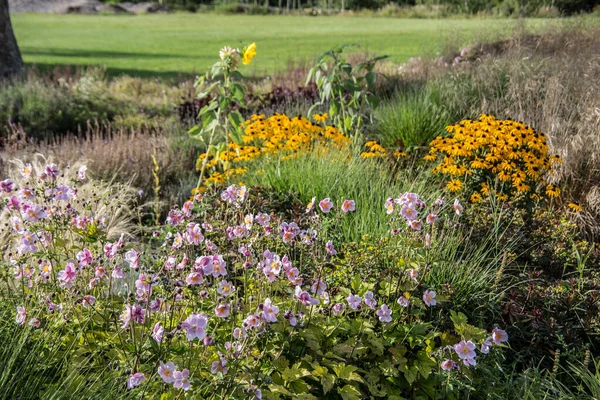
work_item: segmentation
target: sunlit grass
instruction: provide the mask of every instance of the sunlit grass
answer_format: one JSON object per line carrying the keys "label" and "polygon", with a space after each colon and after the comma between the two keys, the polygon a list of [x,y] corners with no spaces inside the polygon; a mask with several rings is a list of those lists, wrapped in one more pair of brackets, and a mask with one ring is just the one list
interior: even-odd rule
{"label": "sunlit grass", "polygon": [[[393,61],[402,62],[413,56],[440,51],[448,38],[462,37],[465,42],[482,32],[501,31],[507,32],[518,23],[514,20],[488,19],[469,19],[427,20],[360,17],[257,16],[201,14],[181,14],[133,16],[111,16],[14,14],[12,18],[14,28],[25,62],[45,67],[57,65],[104,65],[113,76],[122,73],[146,76],[154,75],[173,76],[184,74],[204,72],[214,61],[219,49],[225,45],[236,46],[255,41],[258,46],[258,55],[255,62],[248,68],[253,75],[264,75],[285,67],[289,59],[312,58],[332,47],[350,43],[358,43],[362,49],[374,53],[390,55]],[[542,24],[538,19],[533,24]]]}

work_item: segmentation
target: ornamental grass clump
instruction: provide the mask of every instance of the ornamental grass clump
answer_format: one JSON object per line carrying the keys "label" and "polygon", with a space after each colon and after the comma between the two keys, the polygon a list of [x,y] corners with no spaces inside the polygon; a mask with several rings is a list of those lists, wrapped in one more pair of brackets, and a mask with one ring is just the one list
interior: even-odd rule
{"label": "ornamental grass clump", "polygon": [[[325,228],[351,216],[361,205],[350,199],[313,199],[300,221],[289,221],[251,208],[247,187],[231,185],[218,196],[204,198],[199,194],[179,208],[171,209],[164,225],[135,242],[122,235],[114,239],[107,236],[111,215],[99,215],[97,209],[103,200],[93,193],[84,198],[78,189],[86,179],[84,167],[69,184],[61,180],[62,171],[51,163],[40,169],[26,167],[26,187],[9,180],[2,181],[2,202],[11,234],[1,262],[3,274],[4,301],[14,303],[14,325],[34,337],[56,333],[55,341],[69,340],[66,350],[72,358],[69,373],[88,377],[87,382],[103,381],[93,374],[104,373],[116,382],[114,396],[179,398],[185,394],[199,398],[296,398],[315,399],[329,396],[356,399],[365,397],[448,398],[449,380],[469,380],[489,351],[496,352],[508,339],[505,331],[497,328],[491,332],[469,325],[464,315],[450,311],[446,299],[425,283],[428,272],[425,264],[416,274],[411,265],[399,265],[393,278],[373,284],[349,275],[336,284],[329,277],[336,266],[340,244]],[[412,231],[417,232],[417,213],[428,208],[418,195],[406,193],[395,202]],[[422,217],[429,225],[448,217],[438,205],[439,215]],[[462,207],[455,201],[452,214],[459,214]],[[429,244],[417,246],[427,254]]]}
{"label": "ornamental grass clump", "polygon": [[493,193],[500,201],[536,201],[546,197],[554,198],[560,196],[560,188],[547,182],[547,177],[553,174],[553,165],[560,162],[559,156],[550,156],[546,136],[521,122],[509,120],[498,120],[493,116],[482,114],[479,120],[463,120],[458,124],[446,127],[451,137],[438,137],[431,142],[429,153],[424,159],[433,161],[442,160],[432,171],[450,177],[446,187],[450,192],[461,192],[474,203],[481,201],[485,197]]}

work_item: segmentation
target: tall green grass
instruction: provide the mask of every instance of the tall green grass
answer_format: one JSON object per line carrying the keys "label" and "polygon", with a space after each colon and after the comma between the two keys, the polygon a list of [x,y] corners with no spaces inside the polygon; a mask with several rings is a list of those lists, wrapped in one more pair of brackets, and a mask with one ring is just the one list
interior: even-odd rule
{"label": "tall green grass", "polygon": [[17,325],[14,319],[16,304],[4,293],[0,302],[0,399],[36,400],[41,399],[55,400],[64,399],[92,399],[103,400],[128,398],[123,378],[126,373],[103,363],[102,351],[81,353],[78,349],[79,343],[83,341],[85,327],[78,331],[69,331],[63,323],[50,326],[44,324],[39,328]]}
{"label": "tall green grass", "polygon": [[16,306],[4,298],[0,304],[0,399],[35,399],[48,385],[58,382],[65,363],[64,350],[62,343],[50,341],[46,332],[25,327],[17,326],[14,320]]}
{"label": "tall green grass", "polygon": [[566,372],[571,380],[580,384],[570,387],[561,380],[554,378],[550,386],[557,394],[559,399],[571,399],[592,400],[600,398],[600,363],[594,360],[592,368],[582,363],[570,364]]}
{"label": "tall green grass", "polygon": [[250,173],[243,179],[247,184],[267,186],[281,193],[296,192],[304,202],[308,203],[315,196],[317,201],[329,196],[339,207],[345,198],[356,201],[356,212],[341,220],[338,228],[343,239],[347,241],[358,241],[364,234],[376,237],[387,233],[388,229],[384,204],[387,198],[396,196],[407,191],[418,192],[426,198],[435,196],[436,188],[435,179],[423,168],[411,165],[395,170],[387,166],[380,165],[380,161],[364,159],[357,155],[352,156],[349,152],[328,148],[323,156],[323,148],[318,148],[313,152],[297,156],[299,157],[283,160],[279,158],[264,158],[252,164]]}
{"label": "tall green grass", "polygon": [[381,138],[381,142],[384,147],[412,149],[418,147],[427,146],[432,139],[439,135],[443,134],[446,126],[452,123],[455,117],[442,102],[440,92],[434,87],[426,87],[400,91],[395,93],[388,99],[384,101],[376,113],[377,123],[369,130],[372,136]]}

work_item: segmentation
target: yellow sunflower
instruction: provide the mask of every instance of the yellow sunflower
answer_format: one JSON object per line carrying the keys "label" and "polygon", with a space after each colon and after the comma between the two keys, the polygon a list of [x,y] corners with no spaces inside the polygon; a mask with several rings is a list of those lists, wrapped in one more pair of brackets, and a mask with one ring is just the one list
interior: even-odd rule
{"label": "yellow sunflower", "polygon": [[252,43],[244,48],[242,54],[242,61],[244,65],[249,65],[256,53],[256,43]]}

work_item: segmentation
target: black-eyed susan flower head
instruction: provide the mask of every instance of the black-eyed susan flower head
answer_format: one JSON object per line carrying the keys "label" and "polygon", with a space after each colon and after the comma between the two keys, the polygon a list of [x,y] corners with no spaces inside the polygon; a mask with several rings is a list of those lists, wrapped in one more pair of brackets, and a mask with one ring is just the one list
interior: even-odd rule
{"label": "black-eyed susan flower head", "polygon": [[554,185],[550,184],[546,186],[546,195],[549,197],[559,197],[560,193],[560,188],[559,188]]}
{"label": "black-eyed susan flower head", "polygon": [[327,119],[328,118],[328,114],[326,113],[322,113],[324,114],[314,114],[312,117],[315,122],[325,122]]}
{"label": "black-eyed susan flower head", "polygon": [[480,203],[478,202],[482,201],[482,196],[477,192],[475,192],[471,195],[470,200],[473,203]]}
{"label": "black-eyed susan flower head", "polygon": [[463,188],[463,184],[460,180],[456,179],[452,179],[447,183],[447,187],[451,192],[455,192],[461,190],[462,186]]}

